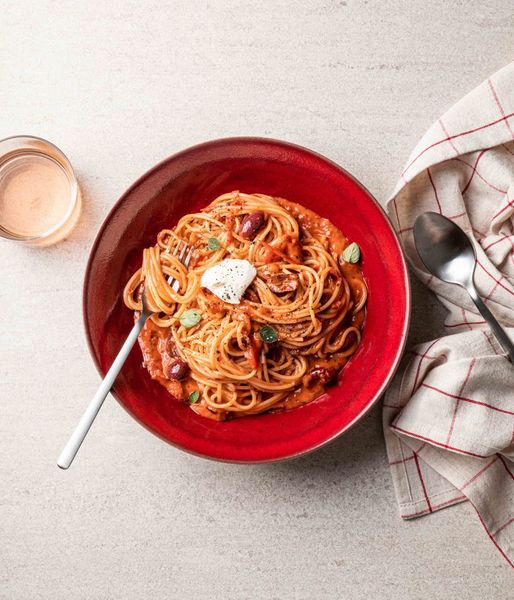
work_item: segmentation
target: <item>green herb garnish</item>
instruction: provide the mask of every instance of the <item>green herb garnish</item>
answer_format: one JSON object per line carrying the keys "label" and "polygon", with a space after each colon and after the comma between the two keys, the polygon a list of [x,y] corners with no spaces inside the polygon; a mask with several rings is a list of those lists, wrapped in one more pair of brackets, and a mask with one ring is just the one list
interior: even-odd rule
{"label": "green herb garnish", "polygon": [[179,319],[181,325],[188,329],[194,326],[200,322],[201,318],[201,313],[194,309],[190,309],[185,311]]}
{"label": "green herb garnish", "polygon": [[190,404],[195,404],[199,399],[199,392],[200,391],[196,390],[192,392],[191,392],[188,397],[188,400]]}
{"label": "green herb garnish", "polygon": [[207,245],[209,249],[214,251],[220,249],[221,247],[221,245],[217,238],[213,237],[209,238]]}
{"label": "green herb garnish", "polygon": [[278,334],[274,328],[268,325],[264,325],[266,326],[261,327],[259,333],[262,340],[266,343],[270,344],[276,342],[278,339]]}
{"label": "green herb garnish", "polygon": [[361,255],[360,248],[357,243],[353,242],[345,248],[342,254],[342,257],[346,262],[355,264],[355,263],[359,262]]}

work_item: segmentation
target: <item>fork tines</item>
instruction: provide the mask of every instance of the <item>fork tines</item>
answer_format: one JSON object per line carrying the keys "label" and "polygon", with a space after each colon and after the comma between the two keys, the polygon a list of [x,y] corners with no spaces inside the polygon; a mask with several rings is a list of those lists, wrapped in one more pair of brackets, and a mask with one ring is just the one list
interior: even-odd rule
{"label": "fork tines", "polygon": [[[174,256],[178,256],[179,261],[187,268],[188,268],[193,252],[193,248],[189,247],[187,243],[179,238],[174,238],[179,242],[174,248],[171,254]],[[179,283],[174,277],[170,275],[167,281],[174,291],[178,291],[179,287]],[[167,251],[169,254],[169,249]]]}

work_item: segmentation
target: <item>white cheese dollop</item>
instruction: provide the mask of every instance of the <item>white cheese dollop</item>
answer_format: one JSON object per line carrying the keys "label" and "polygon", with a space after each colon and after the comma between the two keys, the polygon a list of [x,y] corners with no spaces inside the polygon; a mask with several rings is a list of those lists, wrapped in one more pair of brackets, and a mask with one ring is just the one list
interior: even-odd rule
{"label": "white cheese dollop", "polygon": [[244,293],[256,276],[257,272],[256,268],[248,260],[234,259],[224,259],[223,261],[207,269],[203,274],[201,278],[201,286],[209,290],[223,301],[232,304],[239,304]]}

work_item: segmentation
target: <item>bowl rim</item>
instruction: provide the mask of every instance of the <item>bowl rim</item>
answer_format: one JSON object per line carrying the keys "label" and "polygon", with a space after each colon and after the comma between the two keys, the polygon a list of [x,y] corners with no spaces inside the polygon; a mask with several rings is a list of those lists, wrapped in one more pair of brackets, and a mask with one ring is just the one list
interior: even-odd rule
{"label": "bowl rim", "polygon": [[106,228],[113,216],[129,194],[162,167],[165,163],[188,154],[192,151],[207,149],[212,146],[234,143],[247,143],[270,144],[307,153],[322,160],[341,171],[358,186],[362,189],[380,212],[395,241],[402,266],[402,277],[405,287],[405,311],[401,336],[401,340],[390,368],[380,387],[364,408],[338,432],[314,446],[283,456],[265,459],[247,460],[228,459],[211,456],[185,448],[160,435],[128,410],[115,391],[109,391],[120,406],[140,425],[148,431],[171,446],[191,455],[216,462],[232,464],[262,464],[280,462],[294,459],[312,453],[329,444],[349,430],[373,408],[384,394],[399,366],[406,346],[411,319],[412,293],[407,261],[399,238],[387,213],[367,187],[343,167],[321,154],[298,144],[273,138],[258,136],[232,136],[217,138],[198,143],[167,156],[141,175],[124,191],[105,216],[90,249],[84,273],[82,291],[82,317],[87,346],[96,369],[102,378],[106,376],[99,362],[93,347],[87,315],[87,292],[93,260]]}

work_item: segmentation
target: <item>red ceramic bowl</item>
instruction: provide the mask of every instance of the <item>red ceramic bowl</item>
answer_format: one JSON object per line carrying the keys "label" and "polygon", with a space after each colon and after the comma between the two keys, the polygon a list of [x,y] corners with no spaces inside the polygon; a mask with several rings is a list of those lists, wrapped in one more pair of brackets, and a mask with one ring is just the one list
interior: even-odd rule
{"label": "red ceramic bowl", "polygon": [[332,162],[303,148],[283,142],[258,138],[229,138],[200,144],[166,159],[135,182],[114,206],[102,226],[94,243],[86,270],[84,288],[84,315],[86,335],[94,361],[102,376],[107,371],[133,323],[133,315],[122,303],[122,290],[130,275],[140,265],[143,248],[154,244],[156,235],[163,227],[172,227],[183,214],[199,210],[223,192],[238,190],[280,196],[299,203],[332,221],[350,240],[358,242],[362,250],[362,269],[369,287],[368,310],[361,346],[340,375],[338,384],[310,404],[287,412],[248,417],[220,423],[198,416],[185,405],[172,398],[143,368],[139,346],[134,348],[116,382],[113,395],[131,415],[152,432],[180,449],[208,458],[238,462],[264,462],[294,457],[319,447],[347,430],[379,399],[396,369],[405,343],[410,313],[410,291],[406,266],[398,241],[386,216],[375,200],[352,176]]}

